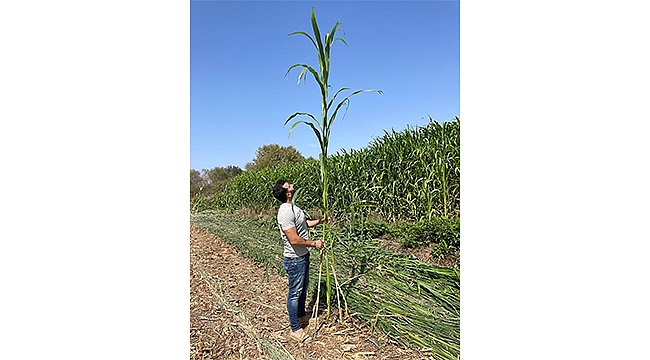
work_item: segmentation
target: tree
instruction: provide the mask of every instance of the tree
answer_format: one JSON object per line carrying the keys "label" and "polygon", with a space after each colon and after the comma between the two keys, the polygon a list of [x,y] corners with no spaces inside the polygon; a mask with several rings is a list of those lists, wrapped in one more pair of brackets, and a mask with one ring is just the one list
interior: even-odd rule
{"label": "tree", "polygon": [[194,197],[198,193],[200,188],[204,188],[202,190],[203,195],[207,196],[211,196],[218,192],[222,191],[231,180],[244,171],[239,167],[231,165],[227,167],[216,167],[212,169],[202,169],[200,172],[191,168],[190,175],[190,197]]}
{"label": "tree", "polygon": [[211,184],[215,184],[227,181],[231,179],[240,174],[243,170],[239,167],[231,165],[227,167],[216,167],[210,170],[203,170],[205,177],[209,180]]}
{"label": "tree", "polygon": [[277,144],[270,144],[268,145],[264,145],[257,149],[255,159],[251,162],[247,163],[245,167],[247,171],[259,170],[269,166],[275,166],[296,163],[306,161],[305,157],[296,149],[292,146],[285,147]]}
{"label": "tree", "polygon": [[203,170],[205,179],[206,177],[210,184],[212,193],[220,192],[224,189],[226,184],[231,180],[238,175],[244,171],[239,167],[231,165],[227,167],[216,167],[210,170]]}
{"label": "tree", "polygon": [[199,171],[192,169],[190,171],[190,196],[191,198],[195,196],[199,191],[201,187],[205,186],[205,183]]}

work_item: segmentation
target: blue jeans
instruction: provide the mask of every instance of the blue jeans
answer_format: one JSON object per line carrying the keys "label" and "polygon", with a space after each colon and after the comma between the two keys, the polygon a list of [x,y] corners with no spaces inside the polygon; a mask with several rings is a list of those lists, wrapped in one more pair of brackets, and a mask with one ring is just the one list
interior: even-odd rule
{"label": "blue jeans", "polygon": [[284,256],[284,268],[287,272],[288,276],[288,285],[287,308],[290,322],[291,330],[296,331],[301,328],[298,319],[306,315],[305,306],[307,291],[309,283],[309,253],[302,257],[290,258]]}

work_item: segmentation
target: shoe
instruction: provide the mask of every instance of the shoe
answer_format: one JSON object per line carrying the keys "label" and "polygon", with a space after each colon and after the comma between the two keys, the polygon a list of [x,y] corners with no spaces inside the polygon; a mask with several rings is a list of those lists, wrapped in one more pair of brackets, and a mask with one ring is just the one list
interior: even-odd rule
{"label": "shoe", "polygon": [[310,319],[308,315],[306,315],[298,319],[299,323],[304,327],[309,326],[309,321]]}
{"label": "shoe", "polygon": [[290,331],[289,337],[294,340],[298,342],[304,342],[310,339],[309,335],[307,335],[303,329],[300,329],[296,331]]}

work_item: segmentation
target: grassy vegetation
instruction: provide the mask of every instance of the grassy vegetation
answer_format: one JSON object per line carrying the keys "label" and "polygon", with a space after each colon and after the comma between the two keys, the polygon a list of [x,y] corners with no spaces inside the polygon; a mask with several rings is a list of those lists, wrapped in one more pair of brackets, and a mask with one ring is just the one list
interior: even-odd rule
{"label": "grassy vegetation", "polygon": [[[460,218],[460,119],[456,119],[440,124],[432,120],[425,126],[406,129],[400,132],[392,130],[382,137],[376,138],[366,147],[360,150],[342,151],[328,158],[329,196],[330,210],[335,217],[342,217],[352,212],[362,213],[365,217],[376,217],[386,222],[430,220],[440,217]],[[271,196],[271,186],[279,179],[284,179],[295,184],[300,190],[300,207],[309,210],[318,209],[322,200],[322,185],[319,178],[320,161],[308,161],[303,163],[266,168],[259,171],[242,173],[231,181],[224,191],[209,199],[202,199],[202,206],[196,206],[194,210],[219,209],[238,210],[246,208],[256,211],[277,211],[277,201]]]}
{"label": "grassy vegetation", "polygon": [[[370,324],[372,328],[382,331],[395,339],[413,347],[430,349],[436,359],[457,359],[460,351],[460,270],[439,268],[409,257],[384,250],[377,239],[373,239],[373,226],[371,222],[349,222],[344,227],[335,229],[333,245],[337,254],[337,274],[351,313]],[[254,259],[269,271],[275,271],[285,276],[282,266],[282,246],[274,220],[268,218],[246,219],[223,212],[208,211],[190,215],[192,223],[211,232],[236,248],[243,254]],[[309,292],[314,295],[318,281],[313,276]],[[312,261],[311,274],[317,274],[317,261]],[[319,237],[317,231],[311,230],[314,237]]]}

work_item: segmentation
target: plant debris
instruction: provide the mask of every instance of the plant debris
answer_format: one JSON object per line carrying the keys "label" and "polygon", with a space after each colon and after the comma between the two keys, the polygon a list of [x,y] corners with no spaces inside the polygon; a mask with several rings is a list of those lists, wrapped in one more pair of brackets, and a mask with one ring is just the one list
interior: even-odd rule
{"label": "plant debris", "polygon": [[[286,302],[287,278],[273,273],[265,272],[264,267],[239,254],[236,249],[228,245],[210,233],[190,225],[190,359],[310,359],[433,359],[431,353],[415,351],[395,342],[379,332],[373,331],[362,322],[354,318],[338,319],[333,316],[328,322],[324,313],[317,318],[318,326],[312,321],[309,332],[311,340],[301,344],[291,341],[288,336],[289,329]],[[307,310],[312,309],[313,304],[307,303]]]}

